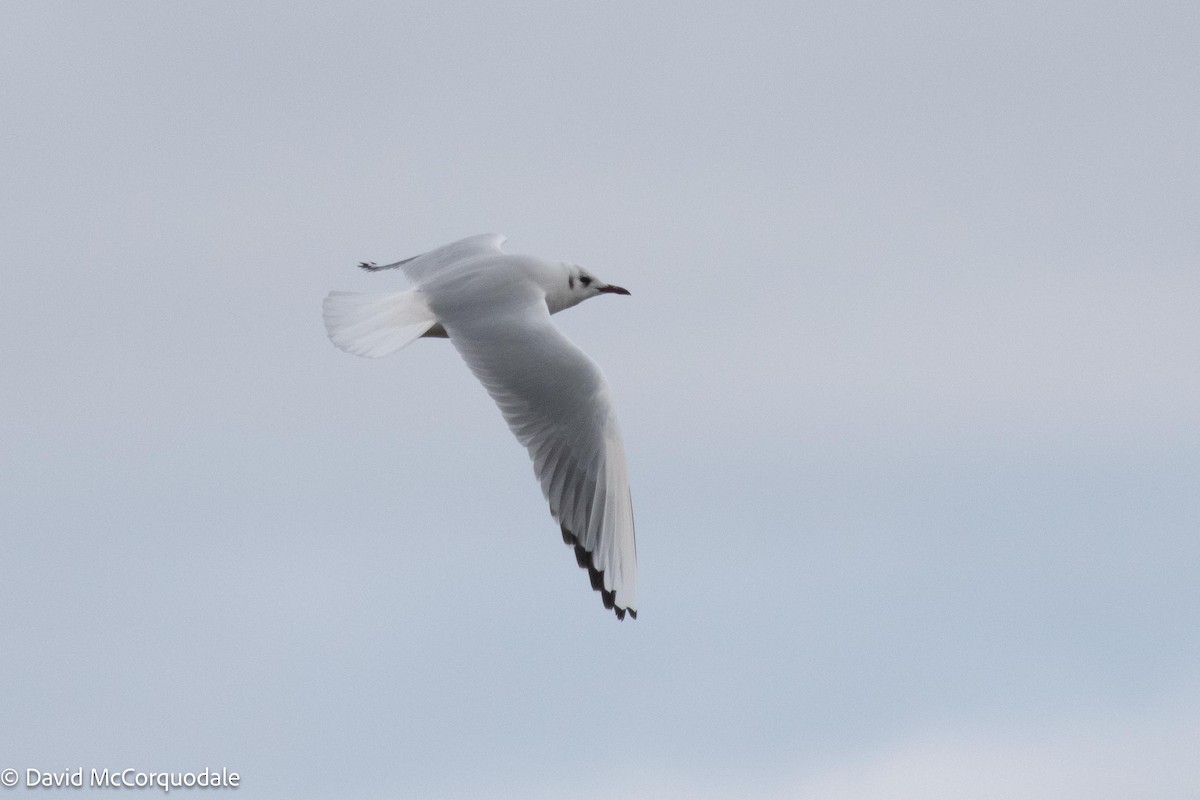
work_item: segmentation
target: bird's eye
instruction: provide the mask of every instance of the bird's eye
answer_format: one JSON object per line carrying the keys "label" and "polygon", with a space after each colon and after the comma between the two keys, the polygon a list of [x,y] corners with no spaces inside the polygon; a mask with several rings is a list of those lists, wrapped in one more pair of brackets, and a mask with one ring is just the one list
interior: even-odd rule
{"label": "bird's eye", "polygon": [[580,280],[581,285],[585,287],[590,286],[593,280],[590,276],[585,275],[581,275],[579,280]]}

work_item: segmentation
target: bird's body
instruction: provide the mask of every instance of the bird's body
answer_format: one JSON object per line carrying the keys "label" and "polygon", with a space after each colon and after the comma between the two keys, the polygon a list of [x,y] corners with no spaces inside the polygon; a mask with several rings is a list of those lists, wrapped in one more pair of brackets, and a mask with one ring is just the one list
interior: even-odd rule
{"label": "bird's body", "polygon": [[622,619],[627,612],[636,618],[636,545],[623,446],[607,383],[597,365],[554,326],[549,316],[601,293],[628,294],[627,290],[601,282],[578,266],[500,251],[503,236],[488,233],[459,241],[417,257],[383,266],[363,262],[369,271],[399,267],[416,286],[408,291],[378,295],[332,292],[325,301],[325,321],[331,341],[348,352],[371,357],[387,356],[419,337],[447,337],[498,405],[517,439],[527,448],[552,515],[606,605]]}

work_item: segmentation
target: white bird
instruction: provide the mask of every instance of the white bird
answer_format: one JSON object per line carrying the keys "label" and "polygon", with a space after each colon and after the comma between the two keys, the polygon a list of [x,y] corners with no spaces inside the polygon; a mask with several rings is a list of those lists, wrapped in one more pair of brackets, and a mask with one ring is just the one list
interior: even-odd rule
{"label": "white bird", "polygon": [[498,405],[513,434],[527,449],[551,513],[605,605],[622,620],[627,612],[636,619],[636,541],[624,449],[607,382],[598,366],[554,326],[549,316],[599,294],[630,294],[625,288],[605,283],[577,265],[502,252],[502,235],[483,233],[414,257],[382,266],[363,261],[359,266],[371,271],[400,268],[415,287],[406,291],[381,294],[331,292],[324,302],[324,319],[329,337],[342,350],[365,357],[385,357],[421,337],[447,337]]}

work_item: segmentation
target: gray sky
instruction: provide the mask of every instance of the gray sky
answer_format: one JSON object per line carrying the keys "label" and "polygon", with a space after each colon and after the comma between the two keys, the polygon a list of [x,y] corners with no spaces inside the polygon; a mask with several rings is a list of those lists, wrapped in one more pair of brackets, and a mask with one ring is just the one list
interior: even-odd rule
{"label": "gray sky", "polygon": [[[0,167],[5,312],[0,315],[0,639],[0,769],[239,770],[244,798],[609,798],[1194,798],[1200,791],[1200,232],[1200,6],[1139,3],[872,4],[406,3],[4,4],[0,9]],[[590,302],[555,319],[607,371],[625,430],[639,534],[639,620],[620,624],[600,606],[551,523],[529,465],[489,399],[445,342],[420,342],[383,362],[352,358],[328,344],[319,315],[325,291],[401,289],[400,274],[362,275],[357,260],[394,260],[487,230],[507,233],[509,250],[574,261],[634,293]]]}

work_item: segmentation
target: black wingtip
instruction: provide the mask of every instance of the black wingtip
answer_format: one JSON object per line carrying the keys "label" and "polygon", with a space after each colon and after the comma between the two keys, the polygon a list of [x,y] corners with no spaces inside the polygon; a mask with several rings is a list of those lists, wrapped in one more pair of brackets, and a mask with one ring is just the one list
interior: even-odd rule
{"label": "black wingtip", "polygon": [[637,615],[636,609],[622,608],[616,605],[615,591],[604,590],[603,572],[595,567],[592,558],[592,554],[585,550],[583,546],[579,544],[577,537],[564,526],[560,526],[564,543],[573,547],[576,560],[579,567],[587,571],[591,587],[600,593],[602,602],[606,609],[613,610],[619,620],[624,620],[626,614],[636,621]]}
{"label": "black wingtip", "polygon": [[422,257],[418,255],[396,262],[384,265],[380,265],[375,262],[369,262],[365,261],[359,262],[358,266],[363,269],[369,271],[380,271],[400,267]]}

